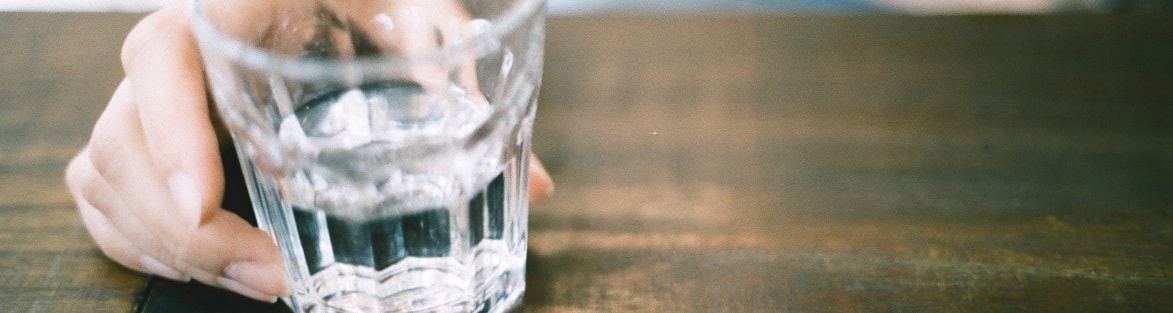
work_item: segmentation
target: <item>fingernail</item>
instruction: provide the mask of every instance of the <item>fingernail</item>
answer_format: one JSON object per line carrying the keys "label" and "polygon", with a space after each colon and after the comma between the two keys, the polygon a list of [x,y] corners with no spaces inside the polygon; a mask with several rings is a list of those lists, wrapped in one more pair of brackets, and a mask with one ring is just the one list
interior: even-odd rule
{"label": "fingernail", "polygon": [[147,271],[155,275],[167,278],[172,280],[183,281],[191,279],[186,277],[182,273],[175,269],[148,255],[142,255],[140,258],[140,265]]}
{"label": "fingernail", "polygon": [[168,179],[168,185],[173,199],[181,216],[189,222],[189,225],[198,225],[202,214],[201,203],[201,197],[199,189],[194,179],[190,176],[183,173],[174,173]]}
{"label": "fingernail", "polygon": [[270,303],[274,303],[277,301],[277,297],[273,296],[252,288],[238,281],[223,277],[219,277],[217,281],[220,286],[241,295],[260,301]]}
{"label": "fingernail", "polygon": [[275,302],[277,298],[275,295],[282,295],[286,293],[283,275],[277,267],[265,263],[255,262],[235,262],[226,267],[224,272],[225,276],[218,278],[218,283],[228,289],[257,300],[269,302]]}

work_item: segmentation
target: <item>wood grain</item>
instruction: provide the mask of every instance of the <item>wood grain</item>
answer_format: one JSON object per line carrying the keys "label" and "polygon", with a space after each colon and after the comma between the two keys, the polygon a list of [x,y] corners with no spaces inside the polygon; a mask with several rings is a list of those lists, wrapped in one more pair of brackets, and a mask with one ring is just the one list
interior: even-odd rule
{"label": "wood grain", "polygon": [[1173,140],[1173,41],[1173,22],[1163,16],[926,17],[845,16],[789,17],[590,17],[552,20],[535,146],[560,185],[553,199],[536,205],[531,217],[529,312],[641,312],[1064,311],[1156,311],[1169,307],[1173,283],[1173,268],[1165,265],[1173,254]]}
{"label": "wood grain", "polygon": [[0,170],[0,312],[130,312],[146,281],[146,276],[132,272],[106,259],[92,242],[82,224],[62,179],[66,163],[83,145],[96,118],[121,76],[118,51],[122,38],[140,15],[102,14],[0,13],[0,100]]}
{"label": "wood grain", "polygon": [[[1173,41],[1173,20],[1167,15],[1069,15],[1061,16],[776,16],[558,17],[548,21],[546,70],[533,144],[558,183],[555,196],[532,206],[525,312],[678,312],[1067,311],[1153,312],[1173,307],[1173,243]],[[204,286],[145,279],[104,259],[82,229],[59,177],[66,161],[84,142],[94,119],[121,75],[117,61],[118,43],[138,16],[111,14],[24,14],[0,13],[0,75],[0,132],[0,312],[125,312],[133,310],[144,312],[282,312],[280,306],[264,306]]]}

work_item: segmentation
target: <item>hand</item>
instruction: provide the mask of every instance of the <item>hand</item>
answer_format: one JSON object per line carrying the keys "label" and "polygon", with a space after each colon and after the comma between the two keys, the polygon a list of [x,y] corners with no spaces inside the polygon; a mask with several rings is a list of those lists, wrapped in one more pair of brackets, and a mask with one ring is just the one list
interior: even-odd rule
{"label": "hand", "polygon": [[[66,172],[66,182],[76,202],[85,225],[102,251],[114,261],[135,270],[181,281],[193,279],[209,285],[224,288],[255,299],[272,302],[288,292],[278,249],[265,233],[220,206],[224,192],[224,178],[218,146],[229,142],[223,132],[217,132],[217,119],[209,103],[200,57],[192,35],[185,0],[176,2],[146,17],[129,34],[122,50],[122,61],[126,76],[117,88],[96,124],[88,145],[71,161]],[[533,201],[552,192],[552,182],[536,158],[531,158],[530,196]]]}

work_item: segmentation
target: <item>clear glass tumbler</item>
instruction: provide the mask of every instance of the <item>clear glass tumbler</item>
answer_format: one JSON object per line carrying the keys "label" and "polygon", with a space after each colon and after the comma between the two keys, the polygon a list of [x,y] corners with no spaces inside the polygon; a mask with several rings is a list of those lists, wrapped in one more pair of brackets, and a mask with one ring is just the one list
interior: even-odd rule
{"label": "clear glass tumbler", "polygon": [[215,106],[234,138],[260,227],[271,235],[283,254],[292,295],[284,299],[296,312],[502,312],[518,304],[525,287],[529,140],[541,76],[545,1],[539,0],[191,0],[191,17]]}

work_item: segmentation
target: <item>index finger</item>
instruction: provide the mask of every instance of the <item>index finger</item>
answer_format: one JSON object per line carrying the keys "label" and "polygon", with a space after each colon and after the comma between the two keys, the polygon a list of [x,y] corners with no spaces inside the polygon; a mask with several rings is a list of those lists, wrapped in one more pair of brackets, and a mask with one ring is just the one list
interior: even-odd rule
{"label": "index finger", "polygon": [[128,36],[122,51],[122,63],[129,82],[133,87],[133,97],[141,124],[148,153],[157,173],[168,175],[164,179],[174,184],[176,175],[183,175],[200,189],[199,211],[211,205],[218,205],[224,184],[216,135],[213,129],[211,111],[204,86],[205,82],[197,47],[191,34],[186,13],[182,5],[171,5],[147,17],[136,26]]}

